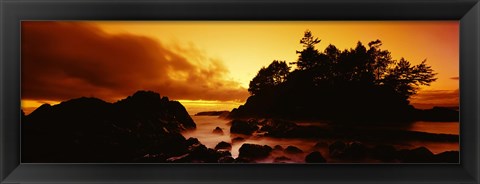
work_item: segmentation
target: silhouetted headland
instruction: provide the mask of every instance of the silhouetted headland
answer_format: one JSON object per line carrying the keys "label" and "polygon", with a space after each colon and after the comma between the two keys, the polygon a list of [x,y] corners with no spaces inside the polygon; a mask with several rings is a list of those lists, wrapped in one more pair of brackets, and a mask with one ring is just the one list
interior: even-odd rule
{"label": "silhouetted headland", "polygon": [[227,115],[231,112],[227,111],[207,111],[203,112],[199,112],[194,115],[197,116],[219,116],[224,117],[229,116]]}
{"label": "silhouetted headland", "polygon": [[78,163],[99,162],[103,163],[118,162],[217,162],[220,157],[231,155],[226,152],[218,152],[212,149],[208,149],[194,138],[187,139],[179,133],[184,130],[195,129],[196,125],[182,105],[176,101],[171,101],[166,97],[162,97],[158,94],[150,91],[138,91],[133,95],[114,103],[109,103],[96,98],[81,98],[69,100],[53,106],[44,104],[27,116],[22,115],[22,162],[66,163],[67,162]]}

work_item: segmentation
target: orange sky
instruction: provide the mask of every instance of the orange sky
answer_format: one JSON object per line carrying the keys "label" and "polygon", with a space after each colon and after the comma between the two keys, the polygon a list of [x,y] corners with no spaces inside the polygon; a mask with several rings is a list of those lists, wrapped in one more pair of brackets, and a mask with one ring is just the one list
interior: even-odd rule
{"label": "orange sky", "polygon": [[111,102],[125,97],[140,89],[154,90],[172,99],[181,100],[190,113],[206,110],[228,110],[244,102],[248,95],[248,84],[262,66],[266,66],[274,60],[295,61],[298,56],[294,51],[302,49],[299,40],[307,28],[323,41],[316,47],[322,51],[329,43],[341,49],[355,47],[357,40],[366,44],[379,38],[384,43],[382,47],[391,51],[394,59],[405,58],[415,64],[427,58],[427,62],[438,74],[438,80],[428,87],[422,88],[418,95],[411,99],[415,106],[425,108],[435,105],[450,106],[458,106],[459,72],[459,25],[457,21],[391,21],[387,22],[375,21],[364,22],[360,21],[350,22],[332,21],[304,22],[300,21],[290,22],[278,21],[268,22],[236,21],[184,21],[142,22],[133,21],[129,22],[80,22],[58,23],[52,22],[22,22],[22,106],[27,113],[44,102],[52,103],[82,96],[95,96]]}

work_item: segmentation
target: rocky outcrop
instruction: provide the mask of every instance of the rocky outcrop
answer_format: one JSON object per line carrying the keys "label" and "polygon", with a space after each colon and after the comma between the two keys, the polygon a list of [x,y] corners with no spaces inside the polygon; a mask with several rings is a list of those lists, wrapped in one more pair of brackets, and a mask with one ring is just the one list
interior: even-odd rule
{"label": "rocky outcrop", "polygon": [[212,132],[212,133],[220,135],[223,135],[224,134],[223,129],[219,128],[221,127],[216,127]]}
{"label": "rocky outcrop", "polygon": [[221,142],[219,142],[215,147],[216,150],[231,150],[232,147],[231,144],[223,141]]}
{"label": "rocky outcrop", "polygon": [[268,157],[272,151],[272,148],[266,145],[248,144],[244,144],[240,147],[239,152],[239,157],[242,158],[246,159],[251,160],[263,159]]}
{"label": "rocky outcrop", "polygon": [[168,158],[189,153],[189,142],[179,132],[189,129],[195,129],[196,125],[182,105],[176,101],[171,101],[166,97],[162,97],[157,93],[149,91],[138,91],[133,95],[114,103],[109,103],[99,99],[85,97],[69,100],[53,106],[47,104],[43,105],[22,119],[22,161],[27,162],[109,162],[129,162],[146,161],[165,162]]}
{"label": "rocky outcrop", "polygon": [[303,153],[303,151],[297,147],[293,146],[288,146],[285,150],[284,148],[284,152],[288,154],[296,154]]}

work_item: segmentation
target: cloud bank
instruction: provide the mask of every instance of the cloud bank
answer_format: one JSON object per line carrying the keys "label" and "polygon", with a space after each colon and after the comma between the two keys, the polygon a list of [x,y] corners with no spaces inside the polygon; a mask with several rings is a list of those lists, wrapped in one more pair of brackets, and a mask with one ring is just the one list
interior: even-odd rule
{"label": "cloud bank", "polygon": [[151,38],[137,35],[125,34],[107,34],[93,24],[76,22],[22,22],[22,99],[55,100],[59,101],[84,96],[93,96],[109,101],[114,101],[129,95],[138,90],[152,90],[174,99],[205,100],[213,100],[228,101],[232,100],[243,101],[248,97],[248,91],[237,82],[229,79],[229,72],[222,62],[208,57],[199,50],[170,48]]}

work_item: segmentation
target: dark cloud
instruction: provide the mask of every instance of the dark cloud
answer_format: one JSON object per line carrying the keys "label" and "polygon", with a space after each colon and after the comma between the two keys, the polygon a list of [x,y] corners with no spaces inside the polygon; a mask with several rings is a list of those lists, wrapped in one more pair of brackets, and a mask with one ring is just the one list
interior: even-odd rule
{"label": "dark cloud", "polygon": [[457,77],[452,77],[449,79],[455,80],[459,80],[459,79],[458,75]]}
{"label": "dark cloud", "polygon": [[411,102],[415,107],[424,109],[427,108],[431,108],[435,106],[448,107],[455,107],[459,106],[459,90],[457,89],[455,90],[429,90],[421,91],[417,94],[411,97],[410,100]]}
{"label": "dark cloud", "polygon": [[[125,97],[140,89],[157,91],[162,95],[175,99],[208,100],[245,100],[248,95],[247,90],[243,88],[236,82],[228,79],[229,72],[221,61],[209,58],[199,51],[195,50],[168,48],[152,38],[128,34],[119,34],[113,35],[104,32],[93,24],[73,22],[22,22],[22,99],[65,100],[82,96],[94,96],[110,101]],[[193,60],[189,60],[187,56],[195,56]]]}

